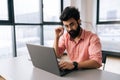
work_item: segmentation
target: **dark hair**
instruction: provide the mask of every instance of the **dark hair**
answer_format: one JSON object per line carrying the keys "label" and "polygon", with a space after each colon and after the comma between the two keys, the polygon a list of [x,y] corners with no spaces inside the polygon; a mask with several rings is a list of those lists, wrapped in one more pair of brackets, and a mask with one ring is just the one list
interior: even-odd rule
{"label": "dark hair", "polygon": [[73,19],[78,20],[80,19],[80,14],[77,8],[70,6],[69,6],[65,8],[62,13],[60,17],[61,22],[62,21],[66,21],[71,18],[75,18]]}

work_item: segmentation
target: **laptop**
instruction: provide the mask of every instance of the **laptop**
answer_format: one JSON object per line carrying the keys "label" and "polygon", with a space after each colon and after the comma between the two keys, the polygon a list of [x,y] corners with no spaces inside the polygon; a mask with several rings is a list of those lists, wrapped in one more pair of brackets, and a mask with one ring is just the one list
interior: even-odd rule
{"label": "laptop", "polygon": [[41,69],[54,74],[61,76],[63,76],[71,72],[72,71],[74,70],[62,70],[60,69],[58,64],[59,62],[57,59],[54,49],[55,48],[49,47],[48,47],[40,45],[30,44],[26,44],[28,49],[29,54],[32,62],[34,66]]}

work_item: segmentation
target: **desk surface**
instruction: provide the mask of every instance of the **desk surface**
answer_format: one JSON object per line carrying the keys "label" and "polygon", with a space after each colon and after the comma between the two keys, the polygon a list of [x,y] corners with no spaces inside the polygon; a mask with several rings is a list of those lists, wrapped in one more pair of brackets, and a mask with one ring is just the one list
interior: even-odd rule
{"label": "desk surface", "polygon": [[120,75],[118,74],[113,73],[105,71],[100,70],[98,69],[82,70],[72,72],[62,77],[58,76],[53,74],[40,69],[36,68],[32,65],[32,62],[25,57],[21,57],[17,58],[11,59],[2,60],[4,59],[0,60],[1,65],[0,63],[0,75],[4,76],[7,80],[120,80]]}

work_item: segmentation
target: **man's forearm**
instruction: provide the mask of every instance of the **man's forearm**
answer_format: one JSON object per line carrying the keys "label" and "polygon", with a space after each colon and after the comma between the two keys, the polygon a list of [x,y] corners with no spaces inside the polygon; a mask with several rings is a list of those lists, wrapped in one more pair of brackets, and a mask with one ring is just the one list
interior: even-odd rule
{"label": "man's forearm", "polygon": [[62,56],[59,54],[58,44],[59,38],[55,37],[54,44],[54,49],[57,57],[58,57]]}
{"label": "man's forearm", "polygon": [[98,68],[102,66],[94,60],[88,60],[86,61],[85,61],[78,63],[78,68]]}

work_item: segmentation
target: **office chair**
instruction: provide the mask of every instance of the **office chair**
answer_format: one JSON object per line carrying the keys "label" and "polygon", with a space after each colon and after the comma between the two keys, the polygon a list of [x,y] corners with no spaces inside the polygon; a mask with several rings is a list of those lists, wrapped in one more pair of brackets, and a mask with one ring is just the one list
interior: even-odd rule
{"label": "office chair", "polygon": [[103,71],[105,69],[106,59],[106,55],[107,57],[106,51],[102,51],[102,59],[103,67]]}

